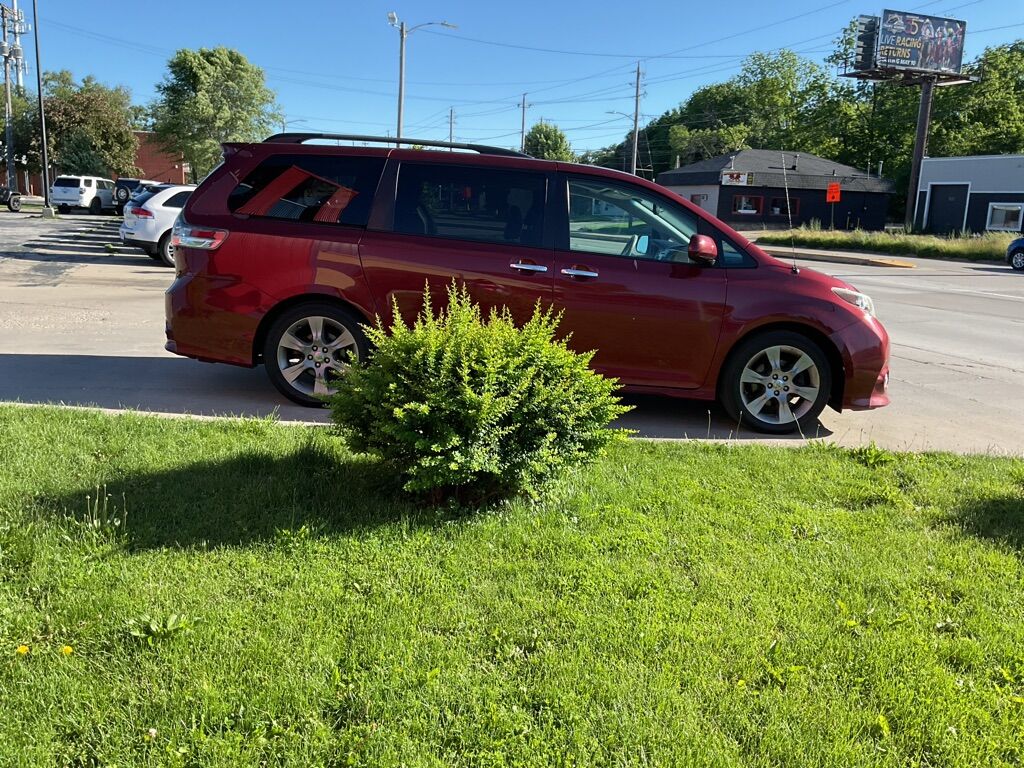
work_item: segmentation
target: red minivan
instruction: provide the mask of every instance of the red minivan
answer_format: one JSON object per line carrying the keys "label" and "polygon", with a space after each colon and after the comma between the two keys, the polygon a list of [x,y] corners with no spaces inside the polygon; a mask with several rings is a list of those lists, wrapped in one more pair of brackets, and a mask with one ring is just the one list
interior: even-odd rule
{"label": "red minivan", "polygon": [[369,353],[362,327],[379,317],[388,324],[394,305],[409,320],[420,310],[425,284],[441,299],[454,277],[483,308],[506,306],[515,318],[525,321],[539,300],[562,313],[561,329],[578,351],[598,350],[591,365],[632,391],[720,401],[732,418],[758,430],[779,433],[809,428],[826,404],[838,410],[886,406],[889,341],[869,298],[841,280],[779,262],[694,205],[654,183],[609,169],[539,160],[500,148],[415,141],[450,151],[339,146],[323,140],[365,140],[369,137],[295,133],[274,135],[262,143],[224,145],[224,162],[193,192],[174,230],[176,278],[166,293],[167,350],[192,358],[252,367],[262,362],[276,388],[298,404],[319,405],[333,378]]}

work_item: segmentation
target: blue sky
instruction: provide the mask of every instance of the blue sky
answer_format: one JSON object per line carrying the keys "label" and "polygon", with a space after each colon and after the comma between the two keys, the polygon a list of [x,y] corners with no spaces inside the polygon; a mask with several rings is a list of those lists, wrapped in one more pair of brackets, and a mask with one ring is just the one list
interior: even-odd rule
{"label": "blue sky", "polygon": [[[619,141],[631,125],[628,119],[608,111],[632,112],[634,68],[641,57],[644,82],[641,110],[645,121],[680,103],[697,87],[735,75],[743,57],[754,51],[787,47],[819,61],[832,50],[832,40],[851,18],[861,13],[880,14],[882,9],[857,0],[814,0],[705,2],[652,0],[642,3],[556,2],[386,2],[342,0],[253,0],[126,3],[39,0],[43,69],[70,69],[77,78],[91,74],[107,84],[128,85],[137,104],[150,102],[169,55],[178,48],[223,45],[236,48],[265,70],[293,131],[312,129],[382,135],[395,130],[399,33],[387,24],[387,12],[394,10],[410,25],[445,20],[458,25],[456,31],[434,26],[419,29],[408,37],[405,136],[447,139],[449,107],[454,107],[456,138],[518,147],[521,95],[527,92],[527,127],[543,117],[564,129],[577,152]],[[965,61],[989,46],[1024,38],[1024,0],[934,0],[891,7],[965,19],[969,23]],[[30,37],[25,41],[29,61],[34,62]]]}

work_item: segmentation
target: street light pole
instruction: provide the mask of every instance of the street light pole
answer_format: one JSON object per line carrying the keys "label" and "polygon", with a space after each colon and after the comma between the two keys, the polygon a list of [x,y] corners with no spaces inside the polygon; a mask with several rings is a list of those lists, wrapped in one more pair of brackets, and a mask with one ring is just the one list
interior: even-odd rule
{"label": "street light pole", "polygon": [[407,27],[404,21],[400,21],[396,12],[389,12],[387,16],[388,23],[399,30],[400,38],[399,63],[398,102],[397,111],[397,124],[396,139],[402,139],[404,108],[405,76],[405,57],[406,41],[409,35],[416,30],[428,26],[436,25],[455,30],[457,26],[446,21],[422,23],[412,27]]}
{"label": "street light pole", "polygon": [[400,34],[399,79],[396,138],[401,139],[403,126],[404,99],[405,79],[405,50],[407,35],[406,23],[402,21],[399,28]]}
{"label": "street light pole", "polygon": [[42,211],[43,218],[52,218],[54,214],[50,201],[48,158],[47,137],[45,117],[39,35],[37,0],[33,0],[33,25],[35,48],[38,100],[41,138],[41,157],[44,205]]}

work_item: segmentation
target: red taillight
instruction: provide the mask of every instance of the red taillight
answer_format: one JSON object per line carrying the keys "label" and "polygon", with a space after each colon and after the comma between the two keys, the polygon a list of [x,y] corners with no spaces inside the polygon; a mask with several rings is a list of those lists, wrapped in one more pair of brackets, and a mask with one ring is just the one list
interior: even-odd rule
{"label": "red taillight", "polygon": [[183,247],[215,251],[226,239],[229,234],[228,230],[190,225],[180,214],[172,229],[172,244],[176,247]]}
{"label": "red taillight", "polygon": [[133,215],[139,218],[154,218],[154,214],[142,207],[134,206],[130,208],[129,212]]}

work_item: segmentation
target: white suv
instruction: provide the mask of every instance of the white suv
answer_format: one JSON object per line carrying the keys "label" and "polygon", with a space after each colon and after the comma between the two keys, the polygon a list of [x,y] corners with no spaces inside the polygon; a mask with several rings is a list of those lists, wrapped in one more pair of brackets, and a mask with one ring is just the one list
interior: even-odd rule
{"label": "white suv", "polygon": [[113,196],[114,184],[112,180],[97,177],[60,175],[55,179],[50,191],[51,204],[57,205],[61,213],[66,213],[72,208],[83,208],[95,215],[116,208]]}
{"label": "white suv", "polygon": [[134,195],[124,208],[124,218],[119,231],[120,237],[123,244],[142,248],[154,259],[170,267],[174,267],[173,248],[171,241],[171,231],[175,220],[195,187],[191,185],[163,184]]}

